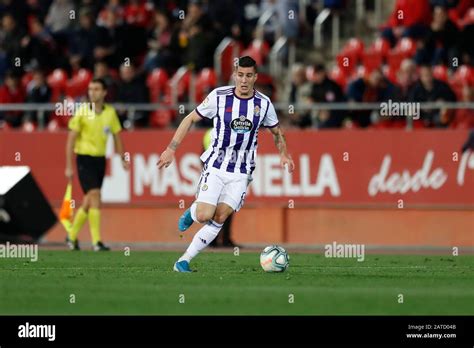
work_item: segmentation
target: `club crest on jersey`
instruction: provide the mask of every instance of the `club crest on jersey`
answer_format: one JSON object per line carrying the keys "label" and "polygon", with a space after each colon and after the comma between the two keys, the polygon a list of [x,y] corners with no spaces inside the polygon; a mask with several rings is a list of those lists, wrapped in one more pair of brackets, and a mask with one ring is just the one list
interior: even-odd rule
{"label": "club crest on jersey", "polygon": [[105,126],[103,129],[104,133],[107,134],[111,134],[111,127],[109,126]]}
{"label": "club crest on jersey", "polygon": [[253,125],[252,121],[248,120],[245,115],[240,115],[239,118],[234,119],[231,123],[230,126],[232,130],[239,134],[246,133],[252,130],[253,126]]}
{"label": "club crest on jersey", "polygon": [[254,115],[256,116],[260,116],[260,108],[257,104],[254,109]]}

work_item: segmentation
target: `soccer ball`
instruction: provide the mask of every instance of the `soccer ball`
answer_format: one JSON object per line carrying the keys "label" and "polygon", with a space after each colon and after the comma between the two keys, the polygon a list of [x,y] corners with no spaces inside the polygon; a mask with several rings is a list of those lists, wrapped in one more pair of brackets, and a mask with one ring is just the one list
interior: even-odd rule
{"label": "soccer ball", "polygon": [[264,271],[269,272],[283,272],[288,268],[289,264],[289,256],[285,249],[281,247],[276,245],[268,246],[262,251],[260,257],[260,263]]}

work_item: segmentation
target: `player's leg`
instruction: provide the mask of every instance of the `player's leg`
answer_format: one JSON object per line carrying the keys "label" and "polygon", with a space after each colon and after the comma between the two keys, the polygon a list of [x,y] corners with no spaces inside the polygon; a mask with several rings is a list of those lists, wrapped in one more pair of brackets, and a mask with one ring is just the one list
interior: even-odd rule
{"label": "player's leg", "polygon": [[103,181],[105,174],[105,167],[106,163],[104,157],[100,157],[96,158],[93,158],[92,168],[93,176],[93,180],[90,187],[92,187],[88,193],[90,205],[89,211],[88,213],[90,230],[92,241],[94,251],[107,251],[111,249],[107,247],[102,243],[100,229],[100,225],[101,215],[100,210],[101,196],[100,191]]}
{"label": "player's leg", "polygon": [[78,234],[87,220],[88,216],[88,212],[90,205],[89,198],[87,194],[89,190],[92,178],[91,179],[91,174],[88,168],[88,160],[87,156],[77,155],[76,159],[77,171],[80,184],[82,189],[84,193],[84,196],[82,204],[77,211],[75,215],[71,229],[68,234],[67,243],[71,250],[79,250]]}
{"label": "player's leg", "polygon": [[216,206],[214,217],[208,220],[200,230],[195,235],[191,243],[183,255],[175,265],[175,271],[182,271],[179,266],[184,266],[185,271],[189,268],[189,264],[193,258],[194,258],[216,238],[224,223],[227,217],[233,213],[233,208],[224,203],[220,203]]}
{"label": "player's leg", "polygon": [[101,200],[100,189],[91,189],[88,194],[90,200],[89,217],[89,224],[93,247],[95,251],[106,251],[110,249],[104,245],[101,240],[100,227],[100,202]]}
{"label": "player's leg", "polygon": [[192,220],[205,225],[195,234],[191,243],[183,255],[174,265],[174,270],[180,272],[190,272],[189,266],[189,262],[216,237],[222,225],[214,221],[213,218],[215,215],[220,195],[224,188],[224,182],[217,172],[213,172],[207,173],[203,172],[198,189],[197,198],[189,210],[192,216]]}
{"label": "player's leg", "polygon": [[178,222],[178,227],[181,232],[186,231],[194,222],[201,223],[207,223],[214,215],[219,195],[223,188],[223,182],[215,172],[211,172],[203,169],[198,186],[196,196],[196,200],[181,216]]}

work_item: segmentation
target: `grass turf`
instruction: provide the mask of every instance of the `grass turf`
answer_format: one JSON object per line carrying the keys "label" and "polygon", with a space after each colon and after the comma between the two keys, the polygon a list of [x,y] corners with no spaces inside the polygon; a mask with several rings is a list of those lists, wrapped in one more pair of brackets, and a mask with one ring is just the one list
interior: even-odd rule
{"label": "grass turf", "polygon": [[[353,315],[378,314],[435,315],[474,314],[474,256],[366,255],[365,262],[358,262],[354,259],[329,259],[320,254],[303,254],[291,253],[290,267],[286,272],[278,274],[264,273],[260,268],[258,254],[245,252],[236,257],[231,251],[225,253],[209,252],[199,255],[190,265],[198,271],[191,274],[179,274],[172,271],[172,266],[180,253],[157,251],[131,251],[129,257],[118,251],[104,253],[40,250],[38,262],[32,262],[22,259],[0,259],[0,314],[133,314],[156,315],[190,314],[209,315],[284,315]],[[403,294],[403,304],[398,303],[399,294]],[[71,295],[75,295],[75,303],[70,303]]]}

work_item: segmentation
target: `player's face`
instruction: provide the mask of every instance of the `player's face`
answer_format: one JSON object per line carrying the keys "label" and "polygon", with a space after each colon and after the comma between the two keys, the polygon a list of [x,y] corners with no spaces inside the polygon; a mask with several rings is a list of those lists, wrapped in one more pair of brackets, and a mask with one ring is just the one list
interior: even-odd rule
{"label": "player's face", "polygon": [[257,78],[257,74],[253,67],[238,67],[234,74],[234,78],[236,86],[237,91],[239,95],[247,96],[253,93],[253,89]]}
{"label": "player's face", "polygon": [[103,102],[106,94],[106,90],[103,88],[101,83],[93,82],[91,82],[88,87],[88,93],[90,101],[95,103],[96,102]]}

